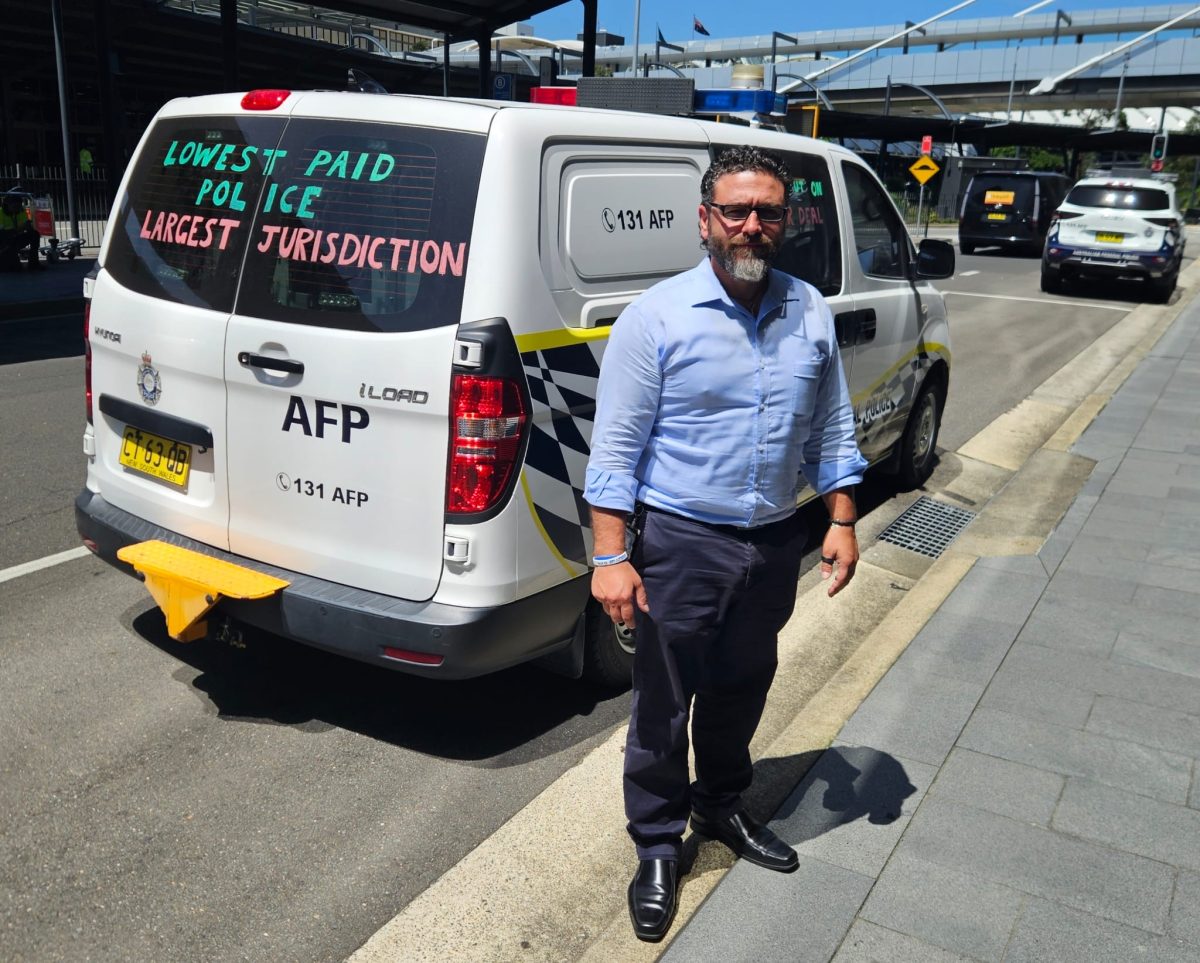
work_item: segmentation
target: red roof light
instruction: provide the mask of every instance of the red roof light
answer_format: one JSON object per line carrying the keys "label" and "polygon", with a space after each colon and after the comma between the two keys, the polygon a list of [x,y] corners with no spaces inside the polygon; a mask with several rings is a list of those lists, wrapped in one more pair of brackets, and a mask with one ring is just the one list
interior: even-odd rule
{"label": "red roof light", "polygon": [[241,107],[247,110],[272,110],[278,108],[290,94],[290,90],[278,89],[258,89],[247,92],[242,98]]}
{"label": "red roof light", "polygon": [[577,89],[573,87],[562,87],[540,86],[531,88],[530,93],[530,102],[538,104],[550,104],[566,106],[577,106]]}

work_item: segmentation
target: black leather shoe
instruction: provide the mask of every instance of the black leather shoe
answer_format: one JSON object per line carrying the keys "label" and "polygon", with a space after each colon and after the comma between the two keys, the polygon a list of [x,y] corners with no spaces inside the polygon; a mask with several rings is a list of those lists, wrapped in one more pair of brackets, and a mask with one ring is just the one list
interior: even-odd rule
{"label": "black leather shoe", "polygon": [[780,872],[792,872],[798,868],[798,857],[795,851],[780,839],[768,828],[757,823],[743,810],[722,819],[710,819],[697,812],[691,813],[691,827],[699,834],[718,841],[730,848],[737,856],[757,865]]}
{"label": "black leather shoe", "polygon": [[677,861],[665,859],[642,859],[629,887],[628,902],[634,932],[638,939],[649,942],[659,942],[670,928],[676,907]]}

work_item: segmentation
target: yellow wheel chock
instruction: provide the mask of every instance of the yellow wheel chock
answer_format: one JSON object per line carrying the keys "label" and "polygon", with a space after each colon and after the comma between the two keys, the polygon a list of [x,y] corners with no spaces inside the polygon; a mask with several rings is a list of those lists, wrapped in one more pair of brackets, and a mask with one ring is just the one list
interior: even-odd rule
{"label": "yellow wheel chock", "polygon": [[117,557],[130,565],[144,577],[147,588],[165,616],[168,633],[179,642],[190,642],[202,637],[208,629],[204,618],[221,597],[237,599],[263,599],[286,587],[289,582],[184,548],[153,539],[118,549]]}

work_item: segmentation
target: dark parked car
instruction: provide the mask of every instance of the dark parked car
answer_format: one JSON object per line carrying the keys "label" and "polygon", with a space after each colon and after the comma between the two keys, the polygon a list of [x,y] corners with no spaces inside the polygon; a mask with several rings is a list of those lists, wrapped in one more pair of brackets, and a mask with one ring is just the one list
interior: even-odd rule
{"label": "dark parked car", "polygon": [[1053,213],[1064,199],[1072,184],[1071,179],[1063,175],[1043,172],[994,171],[975,174],[965,193],[959,219],[959,245],[962,255],[972,254],[977,247],[997,246],[1037,255],[1041,254]]}

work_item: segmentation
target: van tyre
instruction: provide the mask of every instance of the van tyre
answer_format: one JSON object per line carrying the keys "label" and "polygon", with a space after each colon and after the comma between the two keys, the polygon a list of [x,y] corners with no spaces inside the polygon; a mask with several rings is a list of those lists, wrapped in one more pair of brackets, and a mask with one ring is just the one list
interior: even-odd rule
{"label": "van tyre", "polygon": [[1041,273],[1041,291],[1048,293],[1057,293],[1061,292],[1063,284],[1061,276],[1059,272],[1051,270],[1043,266]]}
{"label": "van tyre", "polygon": [[973,243],[960,241],[959,246],[961,255],[972,255],[975,251],[975,246]]}
{"label": "van tyre", "polygon": [[936,444],[939,432],[942,407],[942,393],[939,386],[927,384],[922,389],[910,413],[900,444],[897,474],[904,490],[920,488],[931,475],[936,457]]}
{"label": "van tyre", "polygon": [[587,607],[583,663],[583,678],[589,682],[605,688],[628,689],[632,681],[634,638],[633,628],[626,629],[617,627],[594,599],[589,599]]}

